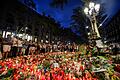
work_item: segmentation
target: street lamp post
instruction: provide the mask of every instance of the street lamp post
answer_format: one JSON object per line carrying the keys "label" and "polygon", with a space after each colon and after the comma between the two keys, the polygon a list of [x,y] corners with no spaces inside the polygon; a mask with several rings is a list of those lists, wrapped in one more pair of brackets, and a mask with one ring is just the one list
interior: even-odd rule
{"label": "street lamp post", "polygon": [[[85,13],[89,19],[91,24],[92,29],[91,32],[92,32],[91,35],[91,39],[95,41],[97,46],[97,43],[98,44],[99,45],[101,45],[97,47],[102,47],[102,41],[100,39],[101,37],[98,29],[97,24],[96,16],[98,15],[100,8],[100,4],[96,4],[92,2],[90,2],[89,5],[89,7],[86,7],[84,10]],[[99,40],[100,41],[97,40],[98,38]],[[100,42],[98,43],[96,42]]]}
{"label": "street lamp post", "polygon": [[[22,34],[24,40],[26,38],[26,31],[28,30],[28,27],[21,27],[19,31],[18,28],[20,27],[17,27],[16,34],[16,35],[20,36],[18,35],[22,32],[21,31],[24,31],[25,32],[24,35]],[[23,30],[23,29],[24,29],[25,30]]]}

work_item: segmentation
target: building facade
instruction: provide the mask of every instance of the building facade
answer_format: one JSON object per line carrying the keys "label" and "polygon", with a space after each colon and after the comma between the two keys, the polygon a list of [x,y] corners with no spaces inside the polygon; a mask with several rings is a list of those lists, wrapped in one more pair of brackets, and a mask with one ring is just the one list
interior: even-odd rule
{"label": "building facade", "polygon": [[[26,39],[36,41],[43,41],[48,40],[46,41],[52,42],[54,40],[63,40],[63,41],[71,39],[73,36],[77,36],[71,32],[69,32],[68,35],[64,35],[67,34],[67,32],[65,33],[64,34],[65,30],[59,26],[61,26],[61,25],[57,23],[54,19],[49,16],[41,15],[38,13],[33,9],[20,2],[19,0],[2,0],[0,3],[0,33],[4,36],[2,37],[6,37],[8,34],[15,35],[16,35],[23,38],[24,39]],[[72,37],[67,37],[70,36]],[[72,39],[75,40],[77,39]]]}
{"label": "building facade", "polygon": [[106,41],[108,44],[113,44],[111,43],[115,44],[114,43],[120,44],[120,11],[118,11],[118,13],[114,16],[112,18],[109,22],[104,28],[104,37]]}

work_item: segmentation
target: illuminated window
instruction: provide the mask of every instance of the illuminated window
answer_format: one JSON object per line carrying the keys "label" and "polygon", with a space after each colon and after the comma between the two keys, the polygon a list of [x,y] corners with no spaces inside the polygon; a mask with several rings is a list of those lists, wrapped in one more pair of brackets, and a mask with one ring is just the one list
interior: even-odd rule
{"label": "illuminated window", "polygon": [[23,34],[18,34],[18,37],[22,38]]}
{"label": "illuminated window", "polygon": [[35,42],[37,42],[37,38],[35,38]]}
{"label": "illuminated window", "polygon": [[27,41],[32,40],[32,36],[28,35],[27,37]]}
{"label": "illuminated window", "polygon": [[7,35],[11,35],[11,32],[6,32],[5,38],[6,37],[7,39]]}
{"label": "illuminated window", "polygon": [[6,31],[3,31],[3,34],[2,36],[4,39]]}
{"label": "illuminated window", "polygon": [[32,39],[32,35],[30,39],[31,41]]}

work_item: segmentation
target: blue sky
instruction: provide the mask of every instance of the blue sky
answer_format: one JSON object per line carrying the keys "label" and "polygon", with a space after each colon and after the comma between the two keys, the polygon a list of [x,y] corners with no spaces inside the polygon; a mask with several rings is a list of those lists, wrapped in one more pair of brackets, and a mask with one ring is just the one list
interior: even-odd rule
{"label": "blue sky", "polygon": [[68,27],[71,22],[71,18],[70,17],[72,14],[72,9],[73,9],[81,4],[81,1],[79,0],[70,0],[70,2],[66,5],[65,5],[63,10],[62,10],[59,8],[53,8],[49,6],[49,4],[51,0],[34,0],[37,6],[37,12],[41,14],[43,11],[48,15],[49,14],[50,15],[56,20],[60,22],[62,26],[67,27]]}
{"label": "blue sky", "polygon": [[[51,16],[56,20],[60,22],[62,26],[67,27],[68,27],[71,22],[72,9],[76,8],[76,7],[81,5],[81,0],[69,0],[69,3],[66,5],[65,5],[63,10],[62,10],[58,8],[53,8],[49,6],[49,4],[51,0],[34,0],[36,4],[37,10],[37,12],[41,14],[43,12],[47,13],[46,14],[46,15],[50,15]],[[106,10],[106,14],[108,14],[108,18],[110,15],[110,17],[114,15],[120,8],[120,0],[98,0],[99,3],[104,3],[105,5],[104,6]]]}

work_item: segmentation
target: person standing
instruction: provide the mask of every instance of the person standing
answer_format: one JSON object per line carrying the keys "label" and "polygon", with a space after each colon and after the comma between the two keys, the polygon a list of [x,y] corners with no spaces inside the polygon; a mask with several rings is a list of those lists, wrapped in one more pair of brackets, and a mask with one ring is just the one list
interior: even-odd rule
{"label": "person standing", "polygon": [[18,55],[22,56],[20,55],[24,54],[22,53],[23,43],[22,38],[19,38],[18,41]]}
{"label": "person standing", "polygon": [[2,59],[3,47],[3,38],[1,34],[0,35],[0,59]]}
{"label": "person standing", "polygon": [[12,43],[12,47],[11,52],[13,57],[16,57],[17,51],[18,53],[18,48],[17,47],[18,43],[17,36],[13,36],[11,41]]}
{"label": "person standing", "polygon": [[10,56],[11,45],[10,40],[11,42],[11,36],[9,35],[7,35],[7,38],[4,38],[3,43],[3,58],[7,58],[8,56],[9,54]]}

